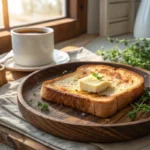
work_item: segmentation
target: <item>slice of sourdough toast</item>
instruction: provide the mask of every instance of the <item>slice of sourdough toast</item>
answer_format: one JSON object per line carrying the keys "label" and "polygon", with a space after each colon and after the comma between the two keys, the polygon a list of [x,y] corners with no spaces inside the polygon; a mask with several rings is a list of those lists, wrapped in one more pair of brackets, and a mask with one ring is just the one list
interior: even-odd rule
{"label": "slice of sourdough toast", "polygon": [[[136,99],[140,96],[141,96],[144,90],[144,81],[143,77],[134,72],[121,68],[116,69],[110,66],[104,65],[84,65],[80,67],[74,72],[45,82],[42,84],[41,93],[41,97],[46,100],[51,101],[71,107],[75,109],[101,117],[109,117],[116,113],[119,110],[123,108]],[[109,87],[105,90],[98,93],[91,93],[81,90],[79,86],[79,80],[89,75],[93,72],[95,72],[95,71],[101,76],[103,77],[103,80],[111,82],[111,86]]]}

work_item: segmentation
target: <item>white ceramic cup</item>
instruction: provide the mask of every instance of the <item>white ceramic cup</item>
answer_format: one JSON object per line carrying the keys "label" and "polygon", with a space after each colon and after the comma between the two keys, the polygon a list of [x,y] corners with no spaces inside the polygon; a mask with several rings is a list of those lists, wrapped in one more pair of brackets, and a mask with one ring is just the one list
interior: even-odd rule
{"label": "white ceramic cup", "polygon": [[51,63],[53,60],[54,42],[54,32],[52,28],[40,27],[22,27],[20,28],[16,28],[11,30],[12,42],[12,46],[14,55],[14,59],[16,63],[23,66],[27,66],[32,67],[45,65]]}

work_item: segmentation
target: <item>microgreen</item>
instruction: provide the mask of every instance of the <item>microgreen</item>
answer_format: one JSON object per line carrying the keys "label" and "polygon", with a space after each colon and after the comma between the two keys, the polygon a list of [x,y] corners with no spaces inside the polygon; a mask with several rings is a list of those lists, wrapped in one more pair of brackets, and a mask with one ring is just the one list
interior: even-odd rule
{"label": "microgreen", "polygon": [[48,105],[45,103],[38,102],[38,106],[40,107],[41,111],[47,111],[48,109]]}
{"label": "microgreen", "polygon": [[137,115],[137,114],[139,111],[146,112],[150,112],[150,104],[149,106],[148,102],[150,99],[150,87],[149,87],[145,88],[145,89],[143,94],[135,104],[131,104],[131,105],[133,108],[133,110],[128,113],[128,117],[131,119],[135,119]]}
{"label": "microgreen", "polygon": [[98,76],[100,75],[96,72],[93,72],[92,75],[93,76],[97,78],[98,80],[102,80],[103,76]]}

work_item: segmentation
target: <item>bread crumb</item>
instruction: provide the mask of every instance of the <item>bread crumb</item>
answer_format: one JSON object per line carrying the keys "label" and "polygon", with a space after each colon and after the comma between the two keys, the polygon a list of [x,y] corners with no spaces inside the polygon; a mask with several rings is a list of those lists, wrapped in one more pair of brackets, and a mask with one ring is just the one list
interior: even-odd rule
{"label": "bread crumb", "polygon": [[105,119],[105,121],[109,122],[111,120],[109,119]]}
{"label": "bread crumb", "polygon": [[69,71],[65,70],[64,69],[63,74],[65,74]]}
{"label": "bread crumb", "polygon": [[85,113],[80,114],[83,116],[84,116],[87,114]]}

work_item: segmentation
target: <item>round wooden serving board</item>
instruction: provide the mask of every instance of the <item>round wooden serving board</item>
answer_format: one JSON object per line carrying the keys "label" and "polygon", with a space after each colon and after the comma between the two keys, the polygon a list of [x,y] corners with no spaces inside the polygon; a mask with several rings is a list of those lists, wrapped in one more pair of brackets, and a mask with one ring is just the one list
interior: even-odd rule
{"label": "round wooden serving board", "polygon": [[150,76],[149,72],[141,69],[134,68],[130,66],[120,64],[104,62],[75,62],[73,63],[63,64],[52,67],[39,71],[37,71],[31,74],[25,79],[22,82],[18,90],[18,102],[20,110],[24,118],[33,125],[42,130],[51,134],[65,139],[77,141],[90,142],[115,142],[129,140],[144,136],[150,134],[150,129],[149,131],[150,123],[150,113],[138,113],[136,120],[132,121],[128,118],[127,114],[132,108],[130,105],[120,111],[113,116],[109,118],[102,118],[87,114],[74,109],[50,102],[43,101],[49,105],[49,111],[41,111],[38,105],[38,102],[43,102],[40,96],[40,91],[42,83],[47,80],[52,79],[59,76],[62,76],[64,71],[67,70],[67,73],[73,72],[80,66],[86,64],[100,64],[109,65],[117,68],[119,67],[128,69],[136,72],[144,77],[145,81],[145,86],[148,87],[150,86]]}

